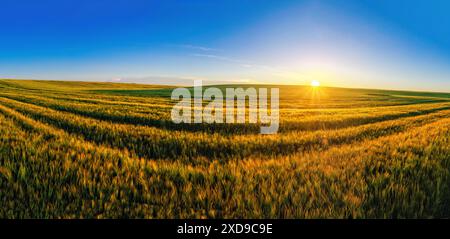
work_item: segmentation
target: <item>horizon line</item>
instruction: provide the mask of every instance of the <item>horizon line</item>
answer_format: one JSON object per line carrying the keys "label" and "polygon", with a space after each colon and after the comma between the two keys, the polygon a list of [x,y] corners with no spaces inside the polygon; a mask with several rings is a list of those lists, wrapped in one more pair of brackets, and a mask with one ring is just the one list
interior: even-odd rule
{"label": "horizon line", "polygon": [[[102,81],[100,80],[84,80],[54,79],[47,79],[25,78],[0,78],[0,80],[7,80],[32,81],[45,81],[68,82],[93,83],[101,83],[122,84],[126,84],[154,86],[160,86],[183,87],[195,87],[192,85],[186,85],[164,84],[155,83],[147,82],[149,83],[135,82],[130,81],[126,82],[107,80]],[[336,86],[324,85],[320,85],[320,88],[337,88],[341,89],[370,90],[394,91],[411,92],[436,93],[450,94],[450,91],[439,91],[429,90],[407,89],[397,89],[379,88],[357,87]],[[310,85],[300,84],[295,84],[279,83],[277,84],[273,83],[255,82],[251,83],[247,82],[230,82],[228,83],[217,83],[219,84],[210,83],[202,84],[205,86],[214,86],[237,85],[248,85],[287,86],[297,86],[310,87]]]}

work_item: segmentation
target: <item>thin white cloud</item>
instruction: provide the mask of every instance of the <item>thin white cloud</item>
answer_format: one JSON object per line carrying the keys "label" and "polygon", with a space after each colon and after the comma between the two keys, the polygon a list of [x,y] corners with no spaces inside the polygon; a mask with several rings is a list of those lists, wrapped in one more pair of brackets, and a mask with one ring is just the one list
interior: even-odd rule
{"label": "thin white cloud", "polygon": [[189,49],[202,51],[207,52],[221,52],[224,50],[213,48],[202,46],[187,44],[177,44],[179,45],[174,45],[181,48],[184,48]]}
{"label": "thin white cloud", "polygon": [[237,64],[245,68],[257,68],[264,71],[268,72],[273,75],[278,77],[282,77],[288,79],[294,79],[298,78],[299,74],[298,72],[292,71],[289,70],[282,67],[278,67],[260,64],[256,64],[250,61],[234,58],[217,55],[211,54],[191,54],[191,56],[208,58]]}
{"label": "thin white cloud", "polygon": [[131,77],[126,77],[114,78],[110,80],[107,81],[111,82],[132,83],[148,84],[167,85],[183,85],[188,86],[193,84],[194,80],[206,80],[201,78],[193,76],[180,76],[172,75],[174,76],[166,75],[168,76],[162,75],[157,75],[153,76],[147,76],[135,77],[129,76]]}
{"label": "thin white cloud", "polygon": [[249,68],[249,67],[253,67],[253,65],[251,62],[242,60],[239,59],[222,56],[210,54],[191,54],[191,56],[208,58],[223,61],[234,63],[241,65],[242,67],[246,67]]}

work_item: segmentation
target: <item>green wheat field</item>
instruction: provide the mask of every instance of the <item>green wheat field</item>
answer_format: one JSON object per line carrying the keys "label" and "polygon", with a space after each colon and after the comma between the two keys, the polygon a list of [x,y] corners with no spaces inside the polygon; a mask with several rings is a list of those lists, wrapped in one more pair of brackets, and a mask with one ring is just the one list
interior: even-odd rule
{"label": "green wheat field", "polygon": [[0,80],[0,218],[433,218],[450,217],[450,93],[432,93],[298,86],[271,86],[280,88],[280,128],[276,135],[259,135],[260,124],[176,124],[171,121],[170,112],[175,103],[170,97],[173,87],[152,85],[18,80]]}

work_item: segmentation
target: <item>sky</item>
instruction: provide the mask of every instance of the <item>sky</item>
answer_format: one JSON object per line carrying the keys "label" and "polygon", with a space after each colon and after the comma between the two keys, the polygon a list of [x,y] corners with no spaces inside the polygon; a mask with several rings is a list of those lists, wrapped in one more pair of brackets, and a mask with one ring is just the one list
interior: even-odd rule
{"label": "sky", "polygon": [[89,1],[85,0],[1,0],[0,5],[0,78],[100,81],[170,84],[191,84],[194,79],[201,79],[205,84],[244,83],[309,84],[312,80],[320,81],[321,85],[344,87],[435,91],[450,92],[450,2],[445,0],[371,0],[298,1],[280,0],[219,0],[215,1],[201,0],[108,0]]}

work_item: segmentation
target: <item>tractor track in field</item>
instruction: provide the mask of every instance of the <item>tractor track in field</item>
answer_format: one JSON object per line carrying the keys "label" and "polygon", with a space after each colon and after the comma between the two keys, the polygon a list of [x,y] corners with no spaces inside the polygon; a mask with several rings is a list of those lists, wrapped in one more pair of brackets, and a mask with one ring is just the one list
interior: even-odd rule
{"label": "tractor track in field", "polygon": [[[152,139],[152,134],[136,135],[132,133],[144,128],[126,125],[129,132],[113,133],[117,124],[83,117],[64,112],[42,112],[49,109],[40,106],[27,107],[28,103],[16,102],[10,99],[1,101],[1,104],[34,119],[62,130],[82,137],[86,140],[97,144],[131,151],[140,157],[152,159],[156,158],[183,159],[192,162],[198,155],[227,162],[231,158],[241,159],[251,156],[266,156],[287,155],[303,151],[324,150],[332,146],[350,144],[361,140],[374,139],[384,136],[405,131],[413,127],[417,127],[424,123],[431,122],[440,118],[449,117],[449,113],[444,109],[421,115],[360,126],[361,130],[344,129],[326,132],[338,132],[330,137],[318,133],[302,141],[295,138],[302,136],[288,133],[279,135],[273,140],[259,140],[264,138],[257,137],[253,142],[234,144],[235,138],[231,137],[215,136],[221,143],[211,146],[207,146],[213,139],[192,139],[192,133],[188,133],[184,138],[188,142],[183,142],[181,137]],[[54,116],[58,113],[68,117],[63,119]],[[83,126],[78,123],[86,119],[90,121]],[[32,110],[33,107],[40,109],[41,113]],[[101,124],[104,128],[94,126]],[[338,133],[348,131],[340,136]],[[17,107],[17,104],[22,104],[22,107]],[[198,140],[204,142],[199,144]],[[440,111],[445,112],[440,115]],[[396,122],[402,120],[406,122]]]}
{"label": "tractor track in field", "polygon": [[[229,135],[238,132],[241,134],[253,135],[259,132],[260,124],[254,124],[250,125],[246,124],[236,124],[232,125],[228,124],[176,124],[168,120],[163,120],[150,118],[137,115],[117,115],[104,113],[95,111],[91,111],[89,105],[86,105],[86,109],[82,109],[74,107],[62,105],[57,103],[51,103],[19,97],[14,97],[10,95],[6,95],[2,94],[2,97],[55,110],[62,111],[94,119],[108,121],[121,124],[127,124],[139,126],[145,126],[154,127],[167,130],[193,132],[216,133],[225,135]],[[282,121],[280,125],[279,133],[283,133],[293,131],[335,130],[348,128],[407,117],[418,116],[443,110],[450,109],[450,105],[446,105],[440,107],[421,110],[413,110],[396,114],[390,114],[377,116],[363,117],[350,117],[340,121],[311,121],[291,123]]]}

